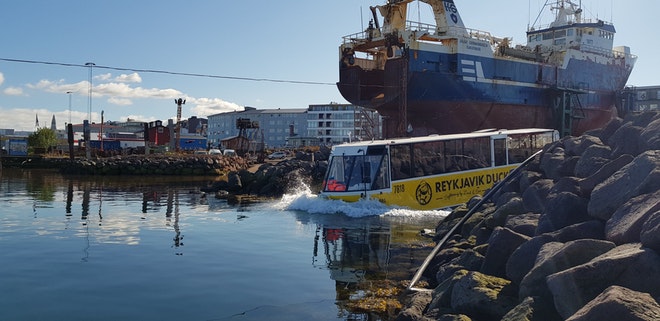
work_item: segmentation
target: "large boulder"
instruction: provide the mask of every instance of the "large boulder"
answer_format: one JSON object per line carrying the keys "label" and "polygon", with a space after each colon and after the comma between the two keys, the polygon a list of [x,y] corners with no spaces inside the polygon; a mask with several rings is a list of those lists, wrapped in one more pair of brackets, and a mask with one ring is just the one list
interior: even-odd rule
{"label": "large boulder", "polygon": [[569,192],[562,192],[549,200],[545,211],[539,221],[537,233],[543,233],[555,231],[567,226],[587,221],[591,219],[588,215],[587,210],[588,200]]}
{"label": "large boulder", "polygon": [[605,233],[607,239],[618,244],[640,242],[640,238],[643,227],[653,213],[660,211],[660,189],[654,193],[645,194],[631,199],[618,209],[606,223]]}
{"label": "large boulder", "polygon": [[566,320],[569,321],[597,321],[608,320],[645,321],[655,321],[660,320],[660,306],[656,300],[647,293],[635,291],[619,286],[611,286],[604,291]]}
{"label": "large boulder", "polygon": [[566,156],[564,148],[558,145],[552,145],[555,147],[545,152],[541,157],[540,168],[545,175],[547,177],[554,180],[560,178],[562,175],[560,171],[561,169],[562,163],[564,163]]}
{"label": "large boulder", "polygon": [[640,135],[643,141],[645,142],[647,150],[660,150],[660,117],[659,117],[653,121],[647,126],[643,129]]}
{"label": "large boulder", "polygon": [[415,293],[411,298],[410,301],[407,305],[396,317],[395,321],[431,321],[431,319],[424,317],[424,313],[426,309],[432,298],[432,293],[429,291],[423,291]]}
{"label": "large boulder", "polygon": [[611,154],[611,148],[608,146],[595,144],[588,147],[578,161],[576,165],[574,173],[576,177],[584,178],[589,176],[593,174],[600,169],[601,166],[609,161],[609,158]]}
{"label": "large boulder", "polygon": [[510,310],[518,304],[517,294],[514,287],[509,280],[486,275],[478,272],[468,272],[466,275],[458,279],[453,286],[451,297],[451,307],[454,311],[471,316],[477,319],[490,320],[499,320]]}
{"label": "large boulder", "polygon": [[494,231],[488,243],[489,243],[488,249],[480,271],[485,274],[501,277],[505,277],[506,273],[506,264],[510,256],[516,249],[520,245],[530,239],[528,236],[514,232],[507,228],[496,227]]}
{"label": "large boulder", "polygon": [[557,313],[552,303],[539,297],[527,297],[519,304],[507,313],[500,321],[561,321],[562,319]]}
{"label": "large boulder", "polygon": [[535,234],[541,214],[533,213],[526,213],[518,215],[509,216],[506,221],[504,227],[510,229],[515,232],[531,237],[535,236]]}
{"label": "large boulder", "polygon": [[632,162],[634,158],[630,155],[625,154],[619,157],[602,165],[596,172],[585,178],[579,181],[580,190],[583,195],[590,195],[595,187],[603,182],[609,178],[615,173],[625,166]]}
{"label": "large boulder", "polygon": [[660,254],[660,211],[655,211],[657,212],[652,213],[642,227],[642,231],[640,233],[640,239],[643,245],[644,246],[653,249]]}
{"label": "large boulder", "polygon": [[527,210],[531,212],[540,213],[544,211],[547,203],[547,197],[554,184],[553,180],[549,179],[540,179],[531,184],[528,188],[524,190],[522,196],[523,200],[523,204]]}
{"label": "large boulder", "polygon": [[506,265],[506,274],[508,279],[512,280],[515,284],[520,284],[523,278],[533,267],[540,251],[544,244],[551,242],[567,242],[583,238],[592,239],[604,239],[604,222],[593,220],[588,222],[572,225],[555,232],[538,235],[526,242],[520,245],[511,255]]}
{"label": "large boulder", "polygon": [[603,142],[598,137],[586,134],[576,137],[568,137],[563,140],[563,143],[566,153],[572,156],[582,156],[585,151],[589,148],[594,145],[603,145]]}
{"label": "large boulder", "polygon": [[591,198],[588,207],[588,213],[593,217],[605,220],[608,220],[617,209],[631,198],[639,195],[647,191],[656,191],[660,185],[660,150],[654,150],[645,152],[637,157],[629,164],[622,168],[602,183],[595,187],[591,194]]}
{"label": "large boulder", "polygon": [[526,297],[542,297],[548,299],[552,299],[552,295],[547,287],[546,280],[547,276],[590,261],[594,258],[607,252],[615,247],[614,243],[601,240],[585,239],[568,242],[564,244],[555,242],[548,243],[543,246],[537,257],[535,266],[530,271],[523,279],[520,284],[519,297],[522,299]]}
{"label": "large boulder", "polygon": [[636,156],[643,152],[646,148],[646,144],[641,137],[642,127],[636,126],[629,122],[621,126],[610,138],[607,143],[612,149],[612,153],[611,158],[615,158],[625,154]]}
{"label": "large boulder", "polygon": [[653,297],[660,295],[660,256],[653,250],[641,247],[641,244],[628,244],[617,247],[602,255],[595,258],[589,262],[551,275],[547,277],[547,284],[553,296],[556,309],[563,318],[568,318],[610,286],[615,285],[623,286],[636,291],[649,293]]}

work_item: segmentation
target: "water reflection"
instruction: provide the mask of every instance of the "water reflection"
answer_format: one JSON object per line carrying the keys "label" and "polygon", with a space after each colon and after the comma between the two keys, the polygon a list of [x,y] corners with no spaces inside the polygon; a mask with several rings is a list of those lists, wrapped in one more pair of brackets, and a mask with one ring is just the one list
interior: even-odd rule
{"label": "water reflection", "polygon": [[[228,311],[249,311],[252,306],[271,305],[289,315],[295,312],[305,315],[330,306],[340,320],[379,320],[383,318],[355,310],[346,302],[365,294],[368,285],[410,279],[409,273],[420,264],[429,250],[420,248],[419,221],[413,225],[404,218],[373,217],[355,218],[331,214],[315,214],[277,209],[273,203],[237,208],[200,192],[200,188],[210,183],[208,178],[152,177],[66,177],[47,171],[4,170],[0,175],[0,197],[8,208],[0,216],[0,239],[15,257],[4,269],[12,271],[0,278],[0,283],[6,284],[15,275],[26,277],[23,281],[14,281],[14,291],[21,291],[17,297],[30,297],[42,307],[65,306],[73,312],[75,302],[86,302],[80,305],[103,310],[109,317],[118,305],[87,301],[93,296],[80,296],[70,302],[57,301],[63,288],[68,293],[78,293],[81,279],[91,279],[96,296],[121,301],[128,307],[139,300],[146,311],[164,311],[162,303],[180,300],[182,306],[201,307],[177,319],[208,319],[209,310],[220,318]],[[27,284],[36,278],[52,285],[52,297],[34,292]],[[182,292],[171,293],[162,290],[163,280],[172,280]],[[279,279],[263,271],[268,265],[283,267]],[[115,279],[122,284],[135,284],[141,290],[131,291],[115,286]],[[272,231],[290,230],[293,224],[295,231],[284,235]],[[322,294],[322,298],[310,303],[309,297]],[[22,273],[35,268],[39,273]],[[306,243],[297,246],[300,236]],[[297,284],[293,291],[288,284]],[[266,235],[274,235],[263,242]],[[55,262],[52,266],[41,262]],[[271,311],[263,307],[257,311]]]}
{"label": "water reflection", "polygon": [[[395,287],[399,282],[410,279],[416,267],[420,265],[429,251],[430,241],[420,237],[418,224],[409,224],[405,218],[385,217],[373,217],[351,218],[337,214],[322,214],[318,215],[300,214],[297,219],[307,224],[316,224],[312,260],[314,267],[328,270],[330,278],[335,284],[337,303],[347,320],[378,319],[386,316],[370,314],[355,308],[356,302],[368,295],[373,289]],[[435,223],[435,219],[430,219],[429,224]]]}
{"label": "water reflection", "polygon": [[[200,188],[212,182],[207,178],[188,178],[184,181],[176,177],[65,177],[54,171],[38,170],[3,169],[0,173],[0,194],[6,201],[13,202],[29,201],[33,204],[32,216],[37,219],[40,215],[52,215],[52,210],[40,214],[41,207],[50,209],[63,203],[64,220],[44,221],[41,233],[55,233],[58,222],[63,222],[65,230],[72,230],[75,235],[86,239],[84,262],[89,255],[89,245],[95,242],[136,245],[140,243],[140,229],[144,227],[158,230],[164,228],[173,231],[171,247],[175,249],[175,255],[182,255],[180,249],[184,244],[180,221],[181,214],[180,205],[185,204],[188,208],[208,204]],[[141,202],[140,214],[132,212],[130,204]],[[159,216],[149,217],[149,215],[164,211],[164,218]],[[135,215],[139,215],[140,224],[135,224]],[[77,212],[80,216],[80,221],[73,220]],[[111,220],[104,220],[104,216],[109,216]]]}

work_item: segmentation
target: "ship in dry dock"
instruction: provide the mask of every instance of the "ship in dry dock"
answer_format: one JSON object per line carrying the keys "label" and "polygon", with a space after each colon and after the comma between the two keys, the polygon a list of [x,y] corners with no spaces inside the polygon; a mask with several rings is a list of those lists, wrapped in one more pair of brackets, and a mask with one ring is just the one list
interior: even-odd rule
{"label": "ship in dry dock", "polygon": [[454,0],[418,0],[434,13],[435,25],[406,20],[413,0],[391,0],[383,5],[371,7],[373,18],[366,30],[344,37],[339,49],[340,56],[338,89],[351,104],[376,109],[384,118],[384,137],[393,137],[456,133],[493,128],[556,128],[563,135],[578,135],[587,130],[600,127],[621,112],[622,93],[637,58],[626,45],[614,47],[615,27],[602,20],[583,19],[581,5],[571,1],[547,1],[544,10],[551,9],[555,19],[550,25],[528,27],[526,45],[513,45],[511,38],[497,38],[488,32],[465,28]]}

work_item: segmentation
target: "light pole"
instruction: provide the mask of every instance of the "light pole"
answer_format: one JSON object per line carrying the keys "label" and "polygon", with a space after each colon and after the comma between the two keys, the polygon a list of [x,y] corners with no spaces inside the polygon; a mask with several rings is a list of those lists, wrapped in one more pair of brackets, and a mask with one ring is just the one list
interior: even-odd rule
{"label": "light pole", "polygon": [[91,62],[84,64],[89,67],[89,77],[88,100],[88,116],[86,129],[84,129],[85,142],[86,156],[87,160],[91,158],[91,148],[90,144],[91,140],[90,128],[91,124],[91,119],[92,97],[92,69],[95,64]]}
{"label": "light pole", "polygon": [[71,115],[71,94],[74,92],[70,91],[67,91],[66,94],[68,94],[69,102],[69,106],[68,104],[69,110],[69,124],[73,123],[72,122]]}
{"label": "light pole", "polygon": [[89,77],[88,98],[88,120],[91,125],[91,119],[92,99],[92,80],[93,66],[95,66],[95,64],[91,62],[88,62],[84,65],[89,67]]}

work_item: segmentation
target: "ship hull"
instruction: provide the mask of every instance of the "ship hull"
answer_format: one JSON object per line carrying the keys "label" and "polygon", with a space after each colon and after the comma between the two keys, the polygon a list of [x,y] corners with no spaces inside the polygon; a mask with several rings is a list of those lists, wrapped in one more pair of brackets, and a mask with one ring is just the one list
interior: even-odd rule
{"label": "ship hull", "polygon": [[[601,64],[588,59],[569,59],[561,66],[514,59],[462,54],[447,54],[426,50],[410,50],[407,55],[387,61],[382,69],[364,69],[358,65],[341,62],[338,88],[344,98],[353,104],[375,109],[385,117],[383,135],[389,137],[457,133],[492,128],[509,129],[531,127],[558,128],[568,120],[561,118],[568,107],[570,122],[570,134],[578,135],[587,130],[601,127],[617,115],[615,106],[617,91],[623,89],[631,69],[624,62]],[[563,99],[567,104],[559,104]]]}

